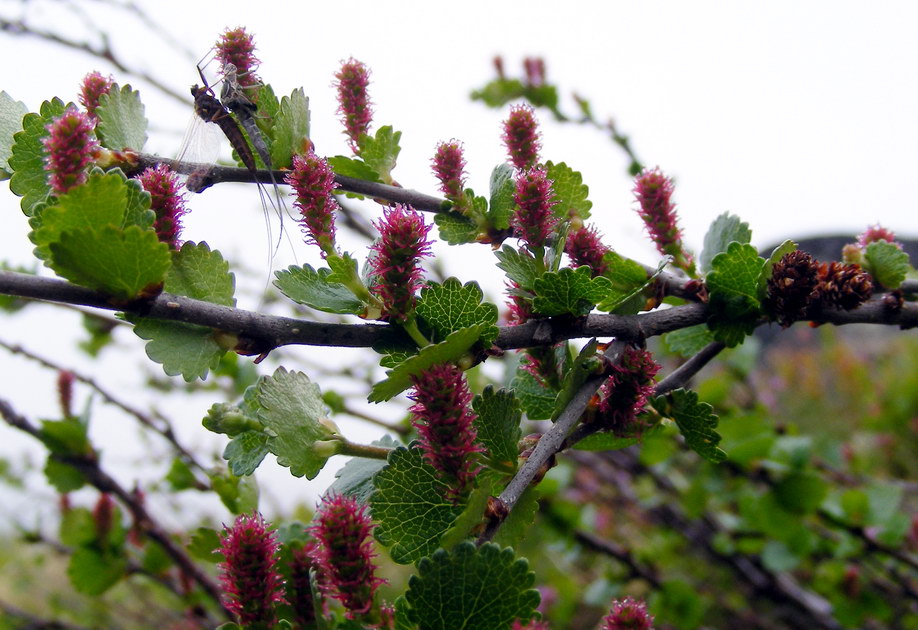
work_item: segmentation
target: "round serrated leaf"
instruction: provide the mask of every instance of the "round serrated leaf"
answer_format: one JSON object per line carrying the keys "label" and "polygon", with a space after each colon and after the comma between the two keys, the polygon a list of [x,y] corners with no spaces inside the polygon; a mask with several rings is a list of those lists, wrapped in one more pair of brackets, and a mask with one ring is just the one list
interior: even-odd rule
{"label": "round serrated leaf", "polygon": [[451,277],[441,283],[431,282],[422,290],[416,309],[416,314],[431,331],[433,342],[441,341],[451,333],[469,326],[480,324],[485,327],[481,335],[481,341],[485,344],[491,344],[499,333],[496,324],[498,317],[498,311],[495,305],[482,302],[483,293],[477,282],[469,282],[463,285],[458,279]]}
{"label": "round serrated leaf", "polygon": [[482,630],[508,630],[516,619],[527,621],[535,615],[540,598],[538,591],[531,588],[534,581],[534,573],[530,571],[527,560],[515,558],[513,550],[509,548],[501,550],[497,544],[488,543],[478,548],[471,542],[463,542],[450,552],[441,549],[418,563],[418,574],[409,578],[409,588],[405,595],[409,619],[425,630],[455,630],[460,628]]}
{"label": "round serrated leaf", "polygon": [[98,127],[101,136],[106,147],[116,150],[131,149],[138,151],[142,150],[147,138],[146,131],[148,121],[144,114],[144,106],[140,100],[139,92],[133,90],[130,85],[120,86],[116,84],[106,93],[101,96],[96,114],[99,120]]}
{"label": "round serrated leaf", "polygon": [[332,274],[331,270],[323,268],[315,270],[308,264],[301,267],[293,266],[275,273],[276,279],[274,283],[286,296],[298,303],[306,305],[321,311],[337,314],[357,314],[362,312],[365,307],[363,303],[355,297],[352,291],[342,283],[329,281],[328,277]]}
{"label": "round serrated leaf", "polygon": [[124,230],[108,225],[97,229],[87,228],[62,233],[58,241],[50,244],[52,268],[60,275],[77,284],[100,290],[123,299],[132,299],[142,294],[155,295],[160,291],[171,262],[168,246],[158,241],[155,233],[131,226]]}
{"label": "round serrated leaf", "polygon": [[92,596],[99,596],[114,585],[125,573],[127,566],[127,561],[124,557],[111,553],[104,554],[94,549],[87,547],[80,547],[75,550],[71,556],[67,571],[68,576],[74,588],[81,593]]}
{"label": "round serrated leaf", "polygon": [[390,547],[390,555],[395,562],[403,564],[411,563],[431,554],[438,547],[440,539],[463,510],[463,504],[455,504],[446,498],[449,486],[439,479],[435,470],[423,458],[422,451],[418,448],[398,447],[390,454],[387,465],[374,476],[373,481],[376,490],[370,498],[372,517],[379,524],[373,533],[382,545]]}
{"label": "round serrated leaf", "polygon": [[294,476],[313,479],[323,467],[328,457],[315,453],[313,446],[316,441],[327,439],[333,434],[327,427],[319,422],[326,414],[319,387],[301,372],[290,372],[281,367],[270,377],[263,379],[258,385],[257,397],[260,407],[257,412],[259,419],[271,436],[267,443],[269,450],[276,455],[279,464],[288,467]]}

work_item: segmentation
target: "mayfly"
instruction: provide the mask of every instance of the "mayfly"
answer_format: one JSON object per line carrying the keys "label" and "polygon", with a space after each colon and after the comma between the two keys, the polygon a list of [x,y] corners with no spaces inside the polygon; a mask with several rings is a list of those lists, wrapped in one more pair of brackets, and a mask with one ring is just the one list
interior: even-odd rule
{"label": "mayfly", "polygon": [[[200,86],[196,84],[191,88],[191,93],[194,99],[194,112],[202,121],[216,124],[227,138],[248,170],[254,174],[257,170],[257,165],[252,150],[249,146],[239,125],[228,110],[216,97],[198,68],[205,85]],[[189,177],[189,182],[185,185],[194,192],[199,192],[205,188],[207,184],[203,177],[193,183]]]}
{"label": "mayfly", "polygon": [[[258,166],[255,156],[237,119],[245,126],[253,145],[270,173],[270,178],[274,186],[276,203],[266,194],[258,183],[259,192],[266,211],[269,203],[281,220],[281,235],[283,235],[283,210],[286,206],[280,193],[272,172],[270,156],[268,149],[254,119],[255,104],[245,96],[237,82],[235,65],[226,64],[230,72],[225,81],[224,91],[233,107],[236,118],[222,101],[218,100],[199,65],[197,69],[203,84],[192,86],[191,93],[194,98],[194,111],[198,119],[218,126],[256,182],[258,181]],[[189,176],[185,186],[193,192],[201,192],[210,185],[209,172],[198,172]],[[269,235],[272,230],[265,214]]]}
{"label": "mayfly", "polygon": [[234,114],[245,130],[255,150],[268,171],[278,204],[286,209],[283,199],[279,192],[277,183],[274,177],[273,163],[269,149],[255,118],[257,106],[246,94],[239,80],[236,65],[226,61],[223,65],[223,86],[221,90],[221,103]]}

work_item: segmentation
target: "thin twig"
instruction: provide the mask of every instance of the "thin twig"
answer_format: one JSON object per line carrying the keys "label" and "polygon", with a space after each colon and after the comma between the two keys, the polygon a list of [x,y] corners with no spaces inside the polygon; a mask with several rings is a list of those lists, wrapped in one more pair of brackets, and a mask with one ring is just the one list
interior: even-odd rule
{"label": "thin twig", "polygon": [[[125,153],[128,168],[140,170],[159,164],[165,164],[176,173],[188,174],[204,172],[208,174],[200,179],[205,182],[204,186],[225,182],[248,183],[256,182],[264,184],[285,184],[285,171],[258,170],[253,172],[246,168],[203,164],[174,160],[154,155],[138,153]],[[444,199],[418,192],[413,190],[341,175],[335,175],[336,189],[341,191],[354,193],[391,202],[411,205],[416,210],[435,212],[447,212],[451,204]]]}
{"label": "thin twig", "polygon": [[0,30],[14,36],[28,36],[37,38],[108,61],[115,69],[129,76],[134,76],[143,80],[166,95],[186,105],[191,105],[192,101],[187,93],[180,93],[175,91],[170,87],[147,73],[135,70],[128,66],[118,58],[110,46],[108,40],[103,40],[102,46],[94,47],[86,42],[79,42],[65,37],[56,33],[36,29],[19,20],[12,20],[0,19]]}
{"label": "thin twig", "polygon": [[21,628],[29,628],[33,630],[90,630],[86,627],[58,620],[49,619],[45,619],[23,610],[0,599],[0,611],[2,611],[4,617],[9,617],[12,622],[21,621],[26,624]]}
{"label": "thin twig", "polygon": [[[385,324],[345,324],[321,323],[254,312],[164,293],[152,299],[117,303],[103,293],[55,279],[8,271],[0,271],[0,294],[123,311],[145,317],[196,324],[243,336],[249,353],[267,352],[284,345],[302,345],[352,347],[369,347],[379,343],[396,344],[403,340],[403,333],[398,328]],[[613,337],[625,341],[638,341],[706,321],[708,307],[700,302],[634,315],[590,315],[584,318],[561,317],[530,321],[522,325],[501,327],[495,345],[504,350],[552,344],[569,339],[595,337]],[[918,303],[910,302],[892,310],[881,297],[872,299],[853,311],[827,310],[818,314],[819,321],[834,324],[867,323],[897,325],[901,328],[918,327]]]}
{"label": "thin twig", "polygon": [[[99,394],[104,401],[120,409],[134,418],[143,425],[166,439],[175,450],[190,465],[206,473],[206,468],[198,462],[192,453],[179,443],[170,422],[161,415],[157,415],[162,422],[158,424],[153,417],[117,398],[101,386],[92,378],[53,362],[30,351],[18,344],[12,344],[0,339],[0,347],[38,363],[45,367],[59,372],[64,371],[69,372],[77,380],[88,386]],[[208,486],[197,487],[202,490]]]}
{"label": "thin twig", "polygon": [[[603,374],[589,377],[573,396],[569,403],[548,431],[541,436],[533,451],[497,499],[496,517],[491,518],[477,541],[479,546],[492,539],[523,493],[543,469],[562,447],[568,434],[580,419],[590,400],[605,380]],[[620,360],[627,344],[617,341],[610,344],[603,354],[613,366]]]}
{"label": "thin twig", "polygon": [[[148,538],[157,542],[183,572],[193,581],[197,583],[206,594],[218,604],[228,619],[233,619],[233,615],[223,604],[219,587],[197,566],[166,530],[162,528],[135,495],[123,487],[112,477],[105,472],[92,457],[58,454],[51,454],[54,458],[77,469],[88,483],[101,492],[113,495],[131,512],[134,522]],[[41,440],[41,431],[23,417],[16,413],[7,401],[0,399],[0,415],[9,425]]]}
{"label": "thin twig", "polygon": [[722,342],[712,342],[706,346],[658,383],[654,389],[654,395],[659,396],[684,386],[706,365],[726,347]]}

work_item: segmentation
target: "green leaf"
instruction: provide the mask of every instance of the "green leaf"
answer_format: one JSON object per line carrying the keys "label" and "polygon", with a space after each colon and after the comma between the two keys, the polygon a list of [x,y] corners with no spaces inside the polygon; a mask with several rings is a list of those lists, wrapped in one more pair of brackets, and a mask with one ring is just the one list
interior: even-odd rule
{"label": "green leaf", "polygon": [[210,474],[211,484],[214,491],[219,497],[224,505],[231,513],[236,515],[251,512],[258,507],[259,492],[257,482],[254,476],[237,477],[228,471],[218,471]]}
{"label": "green leaf", "polygon": [[610,431],[602,431],[588,435],[573,446],[578,450],[591,451],[606,451],[617,450],[625,448],[641,443],[644,438],[645,433],[638,435],[625,437],[617,435]]}
{"label": "green leaf", "polygon": [[[326,494],[342,494],[352,496],[361,504],[366,504],[375,490],[373,483],[373,476],[388,464],[384,460],[353,457],[344,466],[335,473],[336,479],[327,490]],[[380,439],[370,443],[373,445],[394,448],[400,446],[399,442],[387,434]]]}
{"label": "green leaf", "polygon": [[307,376],[300,372],[289,372],[281,366],[271,377],[267,377],[259,383],[257,393],[258,402],[261,406],[258,410],[258,416],[270,435],[267,444],[270,451],[277,456],[278,464],[289,468],[294,476],[313,479],[323,467],[327,458],[314,452],[313,446],[316,441],[325,440],[332,436],[333,432],[319,421],[327,417],[319,386],[311,382]]}
{"label": "green leaf", "polygon": [[709,403],[699,402],[697,393],[690,390],[678,389],[651,400],[651,404],[658,413],[673,420],[685,439],[687,446],[712,463],[718,463],[726,459],[726,453],[718,447],[721,437],[716,430],[719,420],[713,412],[713,408]]}
{"label": "green leaf", "polygon": [[488,386],[473,399],[472,407],[477,415],[474,425],[479,441],[485,446],[490,466],[503,472],[512,473],[516,471],[518,455],[518,445],[521,435],[520,421],[522,413],[520,403],[511,391],[501,389],[495,392],[493,386]]}
{"label": "green leaf", "polygon": [[128,189],[123,176],[120,172],[104,174],[100,171],[94,171],[85,183],[60,196],[56,204],[45,208],[41,213],[33,216],[30,222],[33,228],[30,238],[36,246],[36,254],[39,258],[46,259],[50,258],[50,243],[59,242],[62,232],[84,229],[99,229],[106,226],[122,227],[128,202]]}
{"label": "green leaf", "polygon": [[[263,137],[270,146],[273,147],[275,132],[275,125],[280,109],[280,103],[271,85],[267,84],[261,84],[258,89],[255,100],[257,104],[257,113],[255,117],[256,124]],[[272,158],[272,165],[276,168],[280,168],[274,160]]]}
{"label": "green leaf", "polygon": [[909,255],[895,244],[885,241],[879,241],[868,244],[865,253],[865,268],[878,283],[889,289],[897,289],[905,279],[910,267]]}
{"label": "green leaf", "polygon": [[522,369],[518,369],[510,384],[510,388],[516,395],[529,420],[545,420],[551,418],[554,412],[558,391],[542,384],[529,372]]}
{"label": "green leaf", "polygon": [[534,311],[543,316],[553,316],[567,314],[582,316],[588,314],[612,289],[612,282],[604,276],[592,278],[590,267],[582,266],[575,269],[563,268],[556,272],[547,272],[534,281],[535,298],[533,304]]}
{"label": "green leaf", "polygon": [[78,507],[67,510],[62,514],[59,530],[60,539],[62,544],[73,547],[89,546],[98,539],[96,523],[90,510]]}
{"label": "green leaf", "polygon": [[335,173],[335,174],[378,183],[383,183],[379,175],[368,165],[363,160],[342,156],[333,156],[326,159]]}
{"label": "green leaf", "polygon": [[517,251],[508,245],[504,245],[501,250],[494,252],[499,261],[497,267],[505,271],[508,279],[518,284],[521,289],[532,292],[536,280],[540,274],[538,262],[527,252]]}
{"label": "green leaf", "polygon": [[656,277],[663,269],[670,259],[666,257],[659,263],[657,271],[652,276],[648,274],[644,267],[635,261],[621,256],[613,251],[609,251],[602,257],[608,271],[603,275],[611,281],[612,286],[609,292],[599,304],[598,309],[605,312],[612,312],[616,314],[634,314],[644,309],[646,304],[646,300],[643,294],[644,290],[651,285]]}
{"label": "green leaf", "polygon": [[438,226],[440,239],[445,242],[451,245],[458,245],[475,242],[479,233],[479,228],[477,223],[472,219],[457,211],[450,211],[448,212],[440,212],[434,215],[434,223]]}
{"label": "green leaf", "polygon": [[409,577],[409,587],[405,597],[409,606],[408,618],[426,630],[454,630],[460,628],[483,630],[508,630],[516,619],[526,621],[537,615],[536,608],[540,600],[539,592],[532,588],[534,575],[525,559],[515,557],[512,548],[503,549],[491,542],[477,548],[473,542],[463,542],[450,552],[441,549],[418,563],[418,575]]}
{"label": "green leaf", "polygon": [[514,169],[505,162],[496,166],[492,171],[490,179],[490,198],[487,216],[490,223],[498,230],[505,230],[509,228],[511,216],[515,207],[514,195],[516,188],[514,180]]}
{"label": "green leaf", "polygon": [[499,332],[497,326],[498,310],[495,305],[483,302],[483,293],[477,282],[469,282],[462,285],[458,279],[451,277],[442,283],[430,282],[421,292],[415,313],[429,329],[431,341],[436,342],[444,339],[451,333],[479,323],[482,327],[481,343],[488,346],[496,339]]}
{"label": "green leaf", "polygon": [[662,338],[668,350],[683,357],[689,357],[695,354],[715,340],[711,330],[704,324],[699,324],[693,326],[672,331],[663,335]]}
{"label": "green leaf", "polygon": [[52,255],[50,266],[61,276],[77,284],[102,291],[122,299],[129,300],[143,294],[152,295],[158,294],[171,265],[171,259],[168,245],[159,241],[155,232],[143,230],[137,226],[131,226],[122,231],[111,225],[98,228],[86,228],[61,233],[59,241],[49,244]]}
{"label": "green leaf", "polygon": [[68,105],[56,98],[49,102],[45,101],[41,106],[40,114],[28,113],[21,119],[22,131],[14,134],[14,142],[8,163],[13,172],[10,182],[10,189],[14,194],[23,197],[20,203],[24,214],[31,217],[34,213],[37,205],[45,200],[51,192],[48,183],[48,173],[45,169],[45,150],[42,140],[48,136],[47,126],[56,118],[63,114]]}
{"label": "green leaf", "polygon": [[180,457],[174,457],[170,468],[165,477],[171,488],[175,492],[189,489],[195,486],[196,479],[194,474],[189,465]]}
{"label": "green leaf", "polygon": [[258,431],[244,431],[233,438],[224,449],[223,456],[233,474],[239,477],[253,474],[269,451],[268,444],[268,435]]}
{"label": "green leaf", "polygon": [[217,368],[225,350],[216,342],[212,330],[205,327],[163,320],[144,318],[137,318],[133,332],[142,339],[148,340],[145,350],[148,357],[153,361],[162,365],[165,373],[171,376],[181,375],[185,381],[190,382],[197,378],[204,379],[209,371]]}
{"label": "green leaf", "polygon": [[699,258],[700,271],[705,272],[713,269],[712,264],[715,257],[722,252],[726,252],[730,243],[735,242],[742,244],[748,244],[751,240],[751,231],[748,224],[735,215],[725,212],[717,217],[712,223],[704,239],[702,252]]}
{"label": "green leaf", "polygon": [[761,554],[761,561],[765,568],[773,572],[784,572],[792,570],[800,564],[801,558],[793,553],[786,544],[780,541],[770,540],[765,545]]}
{"label": "green leaf", "polygon": [[556,164],[550,161],[545,164],[548,178],[552,180],[553,200],[557,202],[553,209],[554,213],[563,219],[567,219],[575,216],[585,221],[589,218],[592,204],[588,199],[589,189],[583,182],[581,173],[572,169],[563,162]]}
{"label": "green leaf", "polygon": [[531,528],[539,509],[539,498],[540,494],[537,486],[530,485],[519,498],[513,509],[503,523],[494,538],[494,542],[502,547],[518,547],[522,542]]}
{"label": "green leaf", "polygon": [[494,108],[498,108],[515,99],[522,97],[525,93],[526,89],[522,82],[517,79],[510,79],[500,78],[492,81],[487,84],[480,90],[473,91],[471,95],[472,100],[480,100],[490,107]]}
{"label": "green leaf", "polygon": [[116,150],[130,149],[141,151],[145,144],[147,137],[146,131],[148,122],[144,114],[144,107],[140,99],[139,92],[134,91],[129,84],[122,87],[115,84],[109,92],[101,96],[96,114],[99,120],[98,129],[103,145],[108,148]]}
{"label": "green leaf", "polygon": [[152,576],[161,575],[167,571],[173,564],[172,558],[160,544],[152,540],[148,540],[143,549],[143,554],[141,562],[142,568]]}
{"label": "green leaf", "polygon": [[555,404],[551,418],[554,422],[558,418],[590,376],[603,372],[603,359],[597,354],[598,342],[595,338],[583,346],[575,359],[567,364],[560,390],[555,400]]}
{"label": "green leaf", "polygon": [[329,283],[334,283],[347,284],[357,273],[358,265],[356,261],[349,253],[345,252],[339,256],[337,255],[328,256],[326,261],[332,273],[325,277],[325,281]]}
{"label": "green leaf", "polygon": [[441,537],[463,511],[464,506],[446,498],[449,486],[441,480],[432,466],[424,460],[421,449],[413,446],[409,448],[398,447],[389,456],[387,465],[374,475],[373,482],[376,490],[369,499],[373,518],[378,524],[374,532],[376,538],[382,545],[389,547],[392,560],[401,564],[408,564],[430,555],[437,547]]}
{"label": "green leaf", "polygon": [[[162,364],[166,375],[180,375],[189,382],[197,378],[205,378],[209,370],[216,369],[225,351],[217,342],[210,328],[177,322],[134,317],[130,319],[136,322],[134,332],[141,338],[150,340],[146,347],[147,356],[155,362]],[[234,276],[219,251],[212,251],[205,242],[200,243],[186,242],[180,251],[173,252],[171,269],[166,277],[164,291],[226,306],[234,306]]]}
{"label": "green leaf", "polygon": [[224,560],[223,555],[219,552],[221,545],[218,533],[213,529],[205,527],[199,527],[191,533],[190,540],[187,546],[188,551],[194,558],[212,563],[217,563]]}
{"label": "green leaf", "polygon": [[797,514],[805,514],[814,512],[821,504],[828,492],[828,484],[818,476],[812,473],[794,472],[780,481],[774,486],[773,491],[779,504],[787,510]]}
{"label": "green leaf", "polygon": [[173,256],[173,267],[167,277],[164,289],[168,292],[189,297],[195,299],[225,306],[235,306],[234,290],[235,286],[234,274],[229,271],[229,265],[218,250],[211,250],[206,242],[197,243],[187,242]]}
{"label": "green leaf", "polygon": [[491,471],[483,471],[475,477],[475,486],[465,499],[463,512],[455,519],[450,527],[440,539],[439,546],[445,549],[450,549],[461,542],[470,538],[482,527],[490,497],[498,495],[500,491],[501,476]]}
{"label": "green leaf", "polygon": [[713,332],[715,339],[724,343],[729,347],[737,346],[745,336],[753,331],[761,314],[761,307],[758,297],[759,279],[765,262],[751,245],[732,242],[726,252],[718,254],[711,263],[712,269],[707,275],[706,283],[710,293],[708,325]]}
{"label": "green leaf", "polygon": [[395,168],[400,149],[399,143],[401,132],[394,131],[392,126],[387,125],[379,128],[376,133],[375,137],[364,133],[358,140],[360,158],[378,175],[383,183],[392,184],[391,171]]}
{"label": "green leaf", "polygon": [[71,465],[62,462],[53,456],[49,456],[43,471],[49,484],[53,486],[59,493],[66,493],[73,492],[81,488],[86,484],[86,480],[82,473]]}
{"label": "green leaf", "polygon": [[[107,171],[108,176],[117,176],[125,182],[126,190],[126,201],[121,228],[135,225],[143,229],[152,229],[157,215],[151,208],[151,195],[143,189],[141,182],[136,179],[128,179],[118,167]],[[93,169],[93,174],[102,173],[101,169]]]}
{"label": "green leaf", "polygon": [[73,551],[67,570],[67,574],[75,590],[86,595],[97,596],[102,594],[117,583],[124,576],[128,562],[122,555],[109,552],[103,553],[89,547],[79,547]]}
{"label": "green leaf", "polygon": [[340,283],[327,281],[332,273],[331,269],[321,268],[317,271],[307,264],[301,267],[291,266],[286,270],[282,270],[275,273],[276,279],[274,283],[286,296],[296,302],[324,312],[339,314],[354,314],[361,313],[364,309],[363,303],[354,296],[350,289]]}
{"label": "green leaf", "polygon": [[89,456],[93,455],[93,449],[88,437],[88,426],[83,422],[71,419],[64,420],[48,420],[42,421],[38,437],[51,453],[56,455]]}
{"label": "green leaf", "polygon": [[310,122],[309,99],[305,95],[302,87],[291,92],[290,96],[281,98],[279,109],[275,118],[273,130],[273,143],[271,149],[271,158],[275,169],[292,167],[292,157],[294,153],[304,153],[309,143]]}
{"label": "green leaf", "polygon": [[375,384],[372,388],[368,398],[369,402],[385,402],[412,386],[411,376],[419,374],[434,365],[453,362],[465,355],[476,343],[487,329],[486,325],[478,324],[454,332],[448,335],[444,341],[426,346],[415,355],[406,360],[393,369],[388,371],[386,379]]}
{"label": "green leaf", "polygon": [[4,91],[0,91],[0,179],[7,179],[13,171],[8,162],[13,153],[14,135],[22,129],[23,118],[28,112],[27,106],[23,103],[15,100]]}

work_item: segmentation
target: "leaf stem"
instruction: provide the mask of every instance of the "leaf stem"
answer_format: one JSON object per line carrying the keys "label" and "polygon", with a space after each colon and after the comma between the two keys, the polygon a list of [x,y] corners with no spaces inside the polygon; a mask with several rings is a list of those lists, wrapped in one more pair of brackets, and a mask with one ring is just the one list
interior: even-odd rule
{"label": "leaf stem", "polygon": [[337,437],[341,444],[337,454],[385,461],[394,449],[391,448],[353,443],[342,437]]}

